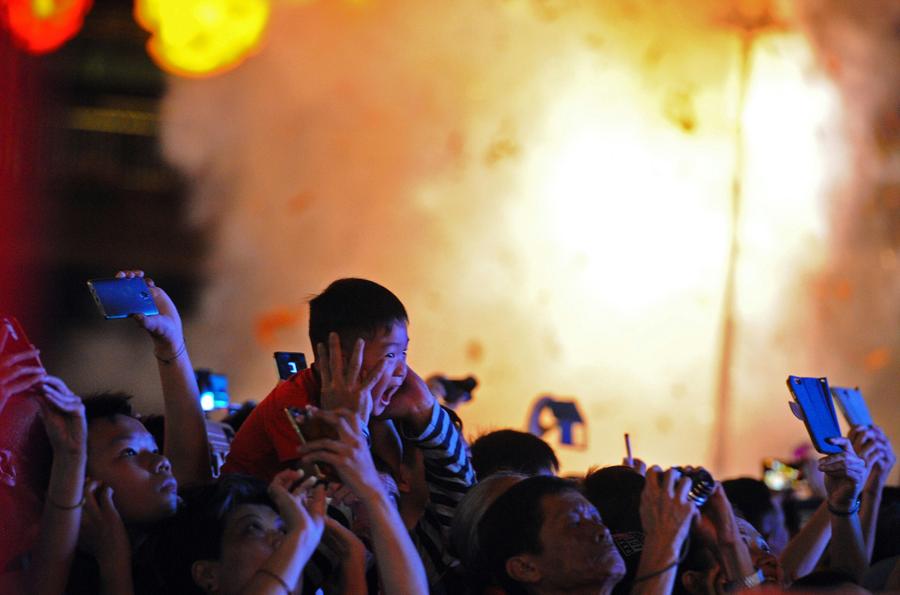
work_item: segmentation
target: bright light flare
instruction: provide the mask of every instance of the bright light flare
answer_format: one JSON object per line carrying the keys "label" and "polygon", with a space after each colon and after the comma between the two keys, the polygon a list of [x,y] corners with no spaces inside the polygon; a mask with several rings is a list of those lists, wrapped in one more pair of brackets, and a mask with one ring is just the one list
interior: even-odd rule
{"label": "bright light flare", "polygon": [[157,64],[166,71],[179,75],[199,77],[215,75],[236,67],[259,46],[269,18],[270,4],[269,0],[137,0],[135,7],[135,18],[141,26],[153,34],[147,45],[148,52]]}
{"label": "bright light flare", "polygon": [[82,27],[84,18],[92,6],[92,0],[5,0],[0,3],[0,21],[9,28],[17,45],[29,53],[42,54],[53,51],[77,34]]}

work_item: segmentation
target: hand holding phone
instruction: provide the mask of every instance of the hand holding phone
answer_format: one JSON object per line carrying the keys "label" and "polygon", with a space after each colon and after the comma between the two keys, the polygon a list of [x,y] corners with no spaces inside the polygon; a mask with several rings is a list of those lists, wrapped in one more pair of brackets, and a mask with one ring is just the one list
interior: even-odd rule
{"label": "hand holding phone", "polygon": [[[336,429],[320,418],[312,415],[309,408],[302,409],[287,406],[283,411],[298,437],[300,445],[304,445],[308,442],[324,438],[335,440],[339,440],[339,435]],[[307,465],[301,465],[301,468],[307,476],[315,476],[318,480],[327,482],[338,481],[337,473],[332,466],[324,463],[312,463]]]}

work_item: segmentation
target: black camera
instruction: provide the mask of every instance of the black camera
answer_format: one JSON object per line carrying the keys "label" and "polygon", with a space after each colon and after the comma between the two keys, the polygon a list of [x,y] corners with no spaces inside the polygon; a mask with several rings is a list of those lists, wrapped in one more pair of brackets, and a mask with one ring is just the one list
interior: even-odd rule
{"label": "black camera", "polygon": [[472,393],[478,384],[477,379],[473,376],[469,376],[465,378],[453,379],[440,375],[434,375],[428,379],[427,383],[432,390],[437,396],[441,396],[446,404],[451,407],[461,403],[470,401],[473,397]]}
{"label": "black camera", "polygon": [[682,467],[673,467],[683,475],[689,477],[691,481],[691,487],[688,496],[698,507],[702,507],[707,501],[715,489],[715,481],[709,472],[701,467],[687,469]]}

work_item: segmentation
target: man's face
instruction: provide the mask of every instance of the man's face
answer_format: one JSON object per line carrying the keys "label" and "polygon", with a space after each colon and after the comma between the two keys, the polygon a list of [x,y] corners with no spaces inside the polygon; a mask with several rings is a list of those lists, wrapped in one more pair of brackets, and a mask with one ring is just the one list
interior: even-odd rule
{"label": "man's face", "polygon": [[556,589],[570,589],[583,586],[612,586],[624,576],[626,571],[624,563],[595,507],[577,491],[571,490],[544,497],[541,502],[544,521],[539,534],[542,552],[535,560],[541,575],[541,583]]}
{"label": "man's face", "polygon": [[736,518],[737,523],[740,534],[747,546],[755,567],[763,571],[766,582],[777,584],[783,583],[783,570],[778,560],[769,547],[766,541],[754,527],[752,524],[741,518]]}
{"label": "man's face", "polygon": [[171,472],[170,462],[160,452],[153,437],[137,419],[117,414],[111,419],[96,419],[90,423],[88,435],[88,475],[113,489],[113,501],[124,523],[153,523],[174,514],[178,503],[177,483]]}
{"label": "man's face", "polygon": [[364,375],[379,365],[382,359],[387,359],[389,363],[384,381],[377,384],[372,392],[373,408],[372,415],[376,417],[382,414],[405,379],[407,371],[406,359],[409,342],[406,323],[398,322],[391,325],[389,329],[380,329],[376,335],[370,339],[366,340],[363,356],[362,371]]}

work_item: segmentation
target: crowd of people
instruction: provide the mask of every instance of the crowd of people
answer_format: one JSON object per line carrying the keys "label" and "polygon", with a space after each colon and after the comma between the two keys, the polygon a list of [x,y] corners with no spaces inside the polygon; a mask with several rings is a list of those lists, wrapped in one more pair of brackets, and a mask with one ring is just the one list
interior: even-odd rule
{"label": "crowd of people", "polygon": [[[702,467],[661,468],[628,457],[620,464],[590,469],[583,477],[559,477],[559,461],[551,446],[534,435],[511,429],[494,431],[467,444],[459,417],[437,399],[407,361],[409,316],[399,298],[381,285],[364,279],[340,279],[310,301],[309,337],[316,350],[314,365],[281,382],[247,415],[242,415],[219,474],[178,310],[163,290],[146,280],[160,314],[134,317],[150,338],[158,365],[164,409],[164,430],[154,436],[130,404],[130,395],[114,392],[78,396],[35,361],[36,348],[0,360],[0,414],[19,400],[35,402],[52,452],[37,536],[4,560],[0,573],[15,574],[22,592],[45,594],[215,593],[219,594],[364,593],[386,594],[719,593],[738,590],[872,592],[900,590],[900,518],[895,488],[888,486],[896,458],[890,441],[878,426],[852,428],[847,436],[831,439],[840,452],[822,457],[805,471],[820,500],[798,522],[789,495],[774,492],[755,477],[716,482]],[[141,271],[122,271],[118,277],[143,277]]]}

